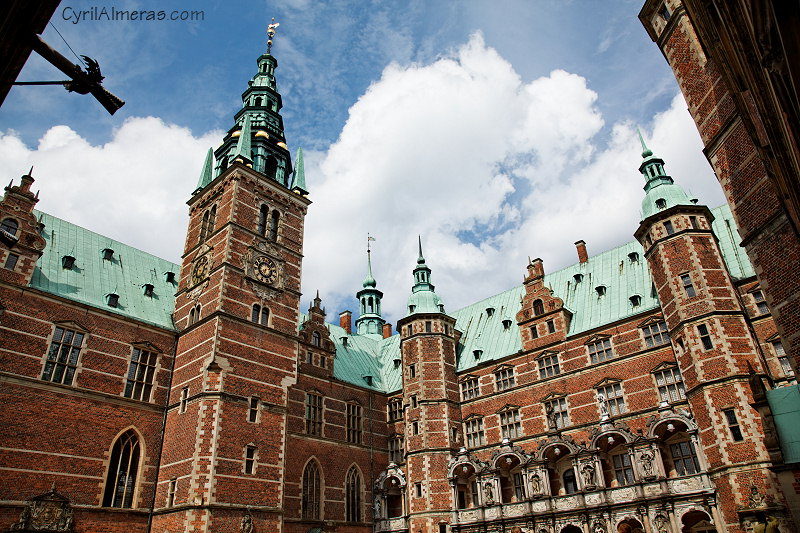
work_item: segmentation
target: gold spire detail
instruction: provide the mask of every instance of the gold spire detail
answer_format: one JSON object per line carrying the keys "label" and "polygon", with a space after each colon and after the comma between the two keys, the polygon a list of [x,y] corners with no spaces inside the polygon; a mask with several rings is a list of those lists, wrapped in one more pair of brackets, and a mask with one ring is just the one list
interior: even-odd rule
{"label": "gold spire detail", "polygon": [[272,22],[268,25],[267,32],[268,39],[267,44],[267,54],[271,54],[271,47],[273,43],[273,39],[275,35],[277,27],[279,27],[280,23],[276,23],[274,17],[271,18]]}

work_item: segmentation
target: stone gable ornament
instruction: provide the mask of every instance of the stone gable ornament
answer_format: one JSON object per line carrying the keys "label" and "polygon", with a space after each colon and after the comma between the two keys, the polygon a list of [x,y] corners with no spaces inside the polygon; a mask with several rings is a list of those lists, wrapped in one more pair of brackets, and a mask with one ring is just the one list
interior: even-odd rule
{"label": "stone gable ornament", "polygon": [[247,508],[240,522],[240,533],[254,533],[254,527],[251,514],[249,508]]}
{"label": "stone gable ornament", "polygon": [[20,532],[61,533],[69,533],[74,532],[74,513],[68,498],[57,492],[54,484],[50,491],[41,495],[32,498],[26,502],[25,507],[20,515],[19,521],[11,526],[11,531]]}

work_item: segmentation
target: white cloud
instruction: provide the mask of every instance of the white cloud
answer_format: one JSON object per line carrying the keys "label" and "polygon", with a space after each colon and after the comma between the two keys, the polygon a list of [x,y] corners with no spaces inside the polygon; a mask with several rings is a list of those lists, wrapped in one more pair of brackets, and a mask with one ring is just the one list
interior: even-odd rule
{"label": "white cloud", "polygon": [[11,131],[0,137],[0,172],[8,179],[16,180],[34,166],[35,189],[41,189],[38,209],[170,260],[177,262],[182,252],[189,211],[185,203],[195,186],[208,148],[219,141],[222,132],[210,132],[196,139],[188,129],[166,124],[154,117],[127,119],[115,133],[111,142],[101,146],[93,146],[66,125],[52,127],[43,136],[35,150],[28,149]]}
{"label": "white cloud", "polygon": [[[384,295],[384,313],[393,323],[403,314],[417,252],[417,235],[422,234],[424,250],[439,294],[451,311],[520,283],[528,257],[542,257],[549,272],[576,261],[573,241],[583,238],[593,254],[630,240],[638,224],[643,181],[637,170],[640,159],[638,141],[632,124],[612,124],[610,139],[603,139],[604,120],[596,107],[598,96],[581,76],[558,70],[526,84],[507,61],[476,35],[465,45],[428,64],[389,65],[352,107],[338,140],[325,152],[306,151],[306,175],[311,200],[306,228],[303,286],[305,306],[318,288],[333,321],[337,312],[347,308],[356,311],[355,296],[365,275],[367,231],[378,239],[373,245],[373,272]],[[207,148],[219,142],[221,131],[194,137],[189,130],[150,117],[126,119],[109,143],[96,147],[66,126],[51,127],[34,150],[24,146],[12,131],[0,136],[0,169],[7,179],[16,179],[34,164],[42,210],[175,261],[182,253],[187,215],[186,201],[195,185]],[[650,147],[667,161],[667,171],[709,205],[722,204],[722,195],[702,155],[700,140],[680,96],[651,124]]]}

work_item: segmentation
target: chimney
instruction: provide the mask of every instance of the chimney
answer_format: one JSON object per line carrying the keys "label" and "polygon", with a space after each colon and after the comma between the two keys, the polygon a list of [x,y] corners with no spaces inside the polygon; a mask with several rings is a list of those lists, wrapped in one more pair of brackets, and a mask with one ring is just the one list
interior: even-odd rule
{"label": "chimney", "polygon": [[382,327],[382,334],[384,339],[392,336],[392,325],[389,323],[384,323]]}
{"label": "chimney", "polygon": [[574,243],[577,249],[578,257],[580,263],[586,263],[588,260],[588,255],[585,242],[582,240],[580,240]]}
{"label": "chimney", "polygon": [[339,323],[340,327],[344,329],[348,335],[352,334],[352,311],[342,311],[339,316]]}

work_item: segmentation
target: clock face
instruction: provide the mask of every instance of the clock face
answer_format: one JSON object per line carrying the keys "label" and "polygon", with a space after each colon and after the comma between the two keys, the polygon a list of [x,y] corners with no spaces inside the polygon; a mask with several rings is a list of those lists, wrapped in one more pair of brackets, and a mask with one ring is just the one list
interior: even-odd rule
{"label": "clock face", "polygon": [[194,265],[192,275],[192,280],[195,285],[200,282],[206,277],[208,270],[208,257],[205,255],[197,259]]}
{"label": "clock face", "polygon": [[271,284],[275,282],[277,278],[277,270],[274,261],[264,255],[255,259],[253,264],[255,277],[259,280],[265,283]]}

